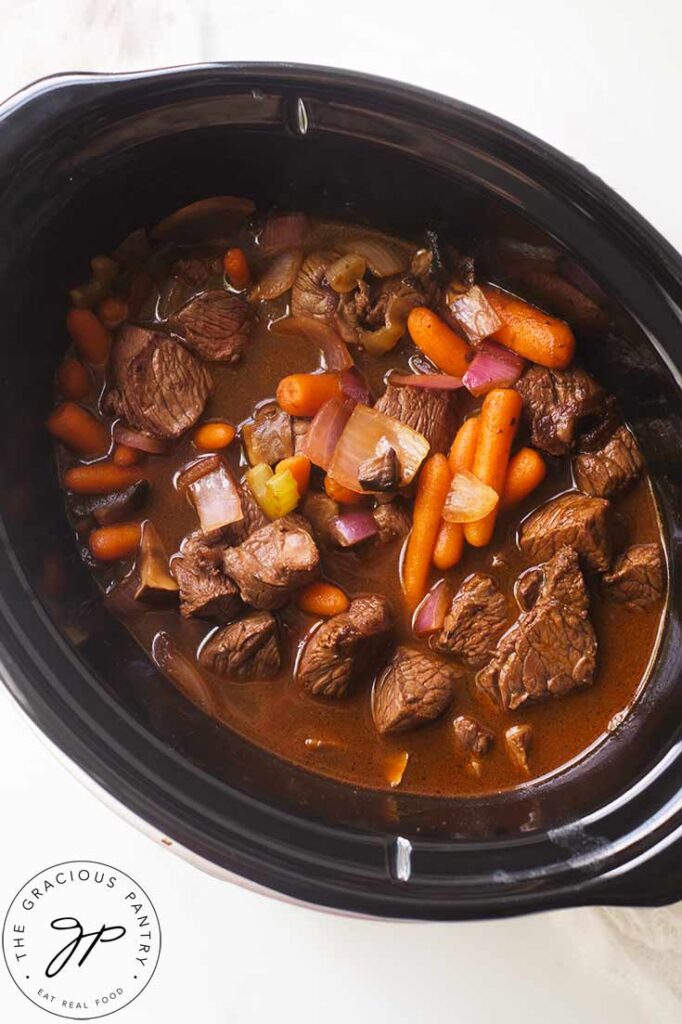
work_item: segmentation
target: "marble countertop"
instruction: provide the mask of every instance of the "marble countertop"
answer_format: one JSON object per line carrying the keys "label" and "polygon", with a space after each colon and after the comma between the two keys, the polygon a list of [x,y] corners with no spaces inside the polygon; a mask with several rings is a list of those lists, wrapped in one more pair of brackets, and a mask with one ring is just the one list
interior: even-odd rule
{"label": "marble countertop", "polygon": [[[128,1024],[199,1019],[205,1024],[273,1020],[334,1024],[349,1020],[437,1022],[452,1017],[467,1024],[485,1024],[503,1015],[507,1023],[550,1020],[555,1024],[670,1022],[682,1020],[682,906],[652,910],[580,909],[496,922],[411,925],[353,920],[287,905],[211,878],[151,841],[105,807],[58,762],[3,693],[0,702],[0,799],[5,827],[0,852],[0,917],[23,881],[45,866],[75,857],[109,861],[139,878],[155,901],[164,933],[164,948],[156,975],[143,996],[119,1014]],[[673,0],[612,4],[605,0],[574,0],[573,4],[484,0],[468,7],[425,0],[417,8],[376,0],[371,4],[350,0],[338,9],[305,0],[290,0],[285,6],[270,0],[174,0],[166,5],[140,0],[1,0],[0,96],[8,95],[39,76],[66,70],[117,71],[218,60],[288,60],[341,66],[401,79],[458,97],[516,122],[589,166],[634,205],[676,246],[682,249],[682,205],[677,201],[681,143],[677,125],[682,76],[679,54],[682,8]],[[3,1019],[18,1024],[49,1019],[19,994],[0,964],[0,1005]]]}

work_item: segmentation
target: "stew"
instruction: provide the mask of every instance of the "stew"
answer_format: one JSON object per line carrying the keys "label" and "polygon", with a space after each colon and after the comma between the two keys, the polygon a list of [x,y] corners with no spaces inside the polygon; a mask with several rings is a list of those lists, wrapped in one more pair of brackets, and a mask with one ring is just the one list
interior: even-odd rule
{"label": "stew", "polygon": [[468,255],[429,229],[417,242],[397,239],[361,225],[324,222],[294,211],[260,215],[248,200],[218,196],[179,210],[149,232],[135,231],[113,254],[92,259],[90,279],[71,291],[67,327],[73,343],[56,372],[56,406],[49,420],[73,533],[110,607],[174,685],[208,714],[281,758],[357,786],[453,796],[504,790],[562,768],[619,725],[644,681],[656,646],[665,601],[666,569],[656,506],[641,452],[611,393],[581,365],[581,351],[597,337],[607,344],[608,313],[598,299],[566,281],[554,250],[501,241]]}

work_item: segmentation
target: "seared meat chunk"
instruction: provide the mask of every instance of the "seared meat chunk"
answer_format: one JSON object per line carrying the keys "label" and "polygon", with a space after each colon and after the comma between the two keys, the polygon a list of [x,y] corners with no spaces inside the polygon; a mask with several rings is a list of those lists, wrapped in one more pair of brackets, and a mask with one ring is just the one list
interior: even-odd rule
{"label": "seared meat chunk", "polygon": [[282,410],[276,402],[268,402],[255,410],[252,422],[245,424],[242,429],[242,435],[248,458],[252,466],[262,462],[271,465],[294,454],[294,448],[291,416]]}
{"label": "seared meat chunk", "polygon": [[398,732],[418,727],[438,717],[446,709],[452,698],[452,687],[457,675],[456,669],[442,659],[405,646],[399,646],[388,664],[375,681],[372,697],[372,714],[377,731],[382,734]]}
{"label": "seared meat chunk", "polygon": [[303,515],[310,524],[313,535],[318,544],[328,544],[333,543],[332,522],[340,513],[340,506],[324,492],[309,491],[305,498],[301,511]]}
{"label": "seared meat chunk", "polygon": [[377,410],[404,423],[424,436],[429,443],[433,452],[446,452],[451,444],[455,430],[455,416],[451,395],[447,392],[407,386],[397,386],[388,384],[386,390],[375,406]]}
{"label": "seared meat chunk", "polygon": [[571,449],[580,425],[589,419],[598,416],[604,408],[604,394],[602,388],[583,369],[553,370],[533,365],[521,378],[515,386],[523,400],[525,414],[530,424],[533,444],[547,453],[560,456],[565,454]]}
{"label": "seared meat chunk", "polygon": [[171,559],[170,569],[180,588],[180,612],[186,618],[193,616],[227,622],[239,614],[242,606],[236,585],[221,570],[222,546],[209,543],[202,531],[196,531],[184,539],[179,554]]}
{"label": "seared meat chunk", "polygon": [[252,315],[248,303],[242,298],[220,289],[212,289],[193,297],[172,319],[171,328],[183,337],[188,347],[207,360],[233,363],[238,360],[249,336],[252,324]]}
{"label": "seared meat chunk", "polygon": [[350,686],[362,677],[368,678],[374,664],[384,648],[393,625],[388,603],[382,596],[373,596],[354,598],[346,612],[335,615],[320,625],[306,641],[298,665],[297,680],[305,692],[313,696],[318,696],[339,698],[345,696]]}
{"label": "seared meat chunk", "polygon": [[360,464],[358,471],[358,479],[361,487],[365,490],[373,492],[391,492],[397,490],[401,474],[397,453],[385,438],[381,438],[377,446],[375,454]]}
{"label": "seared meat chunk", "polygon": [[197,290],[203,289],[211,276],[222,272],[222,262],[219,257],[190,257],[176,260],[170,268],[171,275],[185,284]]}
{"label": "seared meat chunk", "polygon": [[541,567],[533,567],[522,574],[517,580],[514,589],[514,594],[518,604],[522,611],[529,611],[537,601],[542,584],[544,575]]}
{"label": "seared meat chunk", "polygon": [[537,563],[545,561],[565,545],[569,545],[581,555],[585,566],[592,571],[606,571],[611,563],[612,546],[610,533],[611,521],[610,503],[606,500],[577,493],[568,493],[552,500],[533,513],[522,525],[519,537],[519,544],[522,552],[529,560]]}
{"label": "seared meat chunk", "polygon": [[606,594],[616,602],[624,604],[633,609],[641,609],[646,608],[660,600],[664,594],[665,584],[663,558],[660,546],[656,543],[632,545],[615,560],[611,570],[602,577],[602,583]]}
{"label": "seared meat chunk", "polygon": [[276,619],[268,612],[257,612],[239,619],[219,629],[213,633],[202,647],[199,656],[199,663],[231,680],[269,680],[278,674],[281,663]]}
{"label": "seared meat chunk", "polygon": [[374,509],[372,514],[379,529],[379,539],[383,544],[404,539],[411,529],[411,520],[409,514],[398,498],[392,501],[378,504]]}
{"label": "seared meat chunk", "polygon": [[108,409],[123,417],[130,426],[159,437],[170,438],[178,437],[196,423],[204,409],[212,384],[210,376],[201,363],[176,340],[160,333],[127,324],[120,329],[114,345],[111,358],[114,386],[107,396],[106,405]]}
{"label": "seared meat chunk", "polygon": [[480,667],[490,659],[498,640],[504,631],[508,620],[508,611],[505,599],[490,576],[477,572],[467,578],[454,597],[444,621],[443,628],[435,640],[434,647],[441,652],[451,654],[472,668]]}
{"label": "seared meat chunk", "polygon": [[308,530],[306,521],[300,517],[291,515],[277,520],[257,530],[237,547],[226,549],[223,554],[223,569],[236,583],[244,601],[257,609],[266,610],[281,608],[288,600],[294,591],[317,578],[319,571],[319,551]]}
{"label": "seared meat chunk", "polygon": [[461,749],[465,752],[476,757],[481,757],[488,753],[492,745],[494,737],[492,733],[482,727],[476,720],[469,716],[461,715],[454,719],[453,726],[456,740]]}
{"label": "seared meat chunk", "polygon": [[544,578],[538,599],[530,611],[522,613],[516,622],[501,640],[492,661],[477,675],[477,686],[506,710],[514,710],[524,703],[563,695],[593,682],[596,666],[597,641],[588,613],[588,597],[576,552],[569,546],[558,551],[544,567]]}
{"label": "seared meat chunk", "polygon": [[508,752],[513,762],[525,772],[529,772],[529,767],[528,758],[532,744],[533,735],[531,726],[526,724],[512,726],[505,731],[505,738]]}
{"label": "seared meat chunk", "polygon": [[573,467],[576,484],[582,492],[608,498],[622,491],[639,476],[643,468],[643,460],[635,438],[626,426],[620,426],[602,448],[591,453],[578,454],[573,461]]}

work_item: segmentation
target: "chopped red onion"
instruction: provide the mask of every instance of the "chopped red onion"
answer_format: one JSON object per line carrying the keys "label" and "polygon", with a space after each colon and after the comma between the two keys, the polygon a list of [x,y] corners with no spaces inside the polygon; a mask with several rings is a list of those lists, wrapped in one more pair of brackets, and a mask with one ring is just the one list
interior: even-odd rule
{"label": "chopped red onion", "polygon": [[259,245],[262,252],[266,255],[273,255],[287,249],[299,248],[309,227],[309,221],[305,214],[298,212],[287,213],[272,214],[267,220],[259,238]]}
{"label": "chopped red onion", "polygon": [[113,440],[117,443],[122,444],[140,451],[152,454],[163,454],[167,452],[169,447],[167,441],[132,429],[120,422],[116,422],[113,428]]}
{"label": "chopped red onion", "polygon": [[366,404],[369,402],[369,390],[365,376],[355,367],[340,372],[340,382],[343,393],[350,399],[357,403]]}
{"label": "chopped red onion", "polygon": [[393,385],[408,386],[427,389],[442,390],[453,390],[458,389],[464,386],[462,378],[452,376],[443,374],[424,374],[404,375],[392,374],[388,377],[387,382]]}
{"label": "chopped red onion", "polygon": [[256,293],[258,298],[266,300],[272,300],[281,296],[291,288],[296,278],[303,259],[303,252],[299,249],[290,249],[277,254],[260,279],[256,287]]}
{"label": "chopped red onion", "polygon": [[298,317],[290,316],[270,322],[269,329],[274,333],[281,333],[289,335],[302,335],[315,344],[321,349],[326,369],[337,372],[353,367],[353,361],[347,346],[332,326],[324,320],[307,317]]}
{"label": "chopped red onion", "polygon": [[414,613],[412,623],[414,633],[419,637],[424,637],[442,629],[445,617],[450,606],[452,595],[451,588],[447,580],[441,579],[436,582],[417,607]]}
{"label": "chopped red onion", "polygon": [[376,536],[379,532],[377,523],[370,511],[365,510],[344,513],[331,519],[329,525],[330,533],[341,547],[352,547],[366,540]]}
{"label": "chopped red onion", "polygon": [[158,632],[155,637],[152,646],[152,656],[156,664],[188,699],[206,713],[214,715],[218,712],[211,687],[199,670],[196,664],[181,652],[169,634],[165,632]]}
{"label": "chopped red onion", "polygon": [[310,461],[324,470],[328,469],[340,437],[349,419],[355,404],[352,400],[335,397],[326,402],[319,410],[313,419],[305,438],[304,451]]}
{"label": "chopped red onion", "polygon": [[511,386],[521,377],[525,364],[523,358],[509,349],[495,342],[485,341],[476,348],[476,354],[463,378],[463,383],[471,393],[476,396],[483,395],[495,388],[506,388]]}

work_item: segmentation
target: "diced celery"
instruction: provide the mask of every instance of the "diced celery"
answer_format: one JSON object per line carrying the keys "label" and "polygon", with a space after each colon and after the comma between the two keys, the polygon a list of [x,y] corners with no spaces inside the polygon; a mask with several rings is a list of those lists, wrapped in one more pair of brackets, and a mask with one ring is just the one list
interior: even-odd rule
{"label": "diced celery", "polygon": [[272,475],[268,480],[265,486],[266,494],[262,505],[263,509],[270,518],[278,518],[288,514],[295,509],[299,501],[299,494],[297,484],[289,469],[284,472]]}
{"label": "diced celery", "polygon": [[267,490],[267,483],[273,476],[273,471],[270,466],[265,463],[259,463],[247,471],[245,475],[246,480],[251,491],[258,504],[261,508],[270,518],[274,518],[268,510],[269,500]]}

